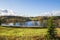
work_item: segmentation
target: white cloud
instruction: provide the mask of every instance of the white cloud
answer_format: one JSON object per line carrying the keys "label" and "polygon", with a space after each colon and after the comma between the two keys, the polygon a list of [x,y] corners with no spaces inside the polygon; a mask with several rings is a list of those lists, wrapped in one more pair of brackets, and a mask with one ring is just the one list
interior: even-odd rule
{"label": "white cloud", "polygon": [[55,11],[49,12],[45,12],[38,14],[33,14],[35,15],[29,14],[27,14],[27,15],[23,13],[17,14],[19,13],[16,13],[12,10],[6,10],[2,9],[1,11],[0,9],[0,16],[5,16],[3,15],[10,16],[26,16],[24,17],[29,16],[27,17],[31,16],[35,17],[36,16],[60,16],[60,11]]}
{"label": "white cloud", "polygon": [[5,16],[3,15],[10,16],[8,15],[13,16],[11,15],[16,16],[16,12],[15,14],[12,10],[6,10],[2,9],[1,11],[0,9],[0,16]]}
{"label": "white cloud", "polygon": [[40,16],[60,16],[60,11],[53,11],[49,12],[45,12],[40,14]]}

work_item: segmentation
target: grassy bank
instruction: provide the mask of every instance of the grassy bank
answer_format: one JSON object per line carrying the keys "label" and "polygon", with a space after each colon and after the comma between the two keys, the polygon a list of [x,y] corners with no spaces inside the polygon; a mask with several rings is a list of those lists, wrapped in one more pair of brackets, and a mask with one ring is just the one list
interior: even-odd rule
{"label": "grassy bank", "polygon": [[[43,39],[44,36],[47,32],[47,28],[36,28],[38,29],[34,28],[18,28],[6,27],[2,27],[1,25],[0,30],[0,38],[1,40],[5,40],[6,39],[7,40],[32,40]],[[57,30],[58,35],[60,35],[60,28],[56,28]],[[5,38],[5,39],[4,39],[4,38]]]}
{"label": "grassy bank", "polygon": [[12,36],[16,35],[14,36],[32,36],[39,35],[46,34],[47,29],[42,29],[30,28],[18,28],[6,27],[0,27],[0,35]]}

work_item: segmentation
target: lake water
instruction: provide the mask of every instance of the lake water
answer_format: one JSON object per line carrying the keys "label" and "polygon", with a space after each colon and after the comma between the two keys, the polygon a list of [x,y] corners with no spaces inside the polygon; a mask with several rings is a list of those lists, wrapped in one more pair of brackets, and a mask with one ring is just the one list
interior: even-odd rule
{"label": "lake water", "polygon": [[38,21],[29,21],[27,22],[16,22],[15,24],[13,23],[7,23],[9,24],[3,23],[0,25],[4,26],[20,26],[27,27],[31,26],[29,27],[36,26],[40,26],[40,22]]}

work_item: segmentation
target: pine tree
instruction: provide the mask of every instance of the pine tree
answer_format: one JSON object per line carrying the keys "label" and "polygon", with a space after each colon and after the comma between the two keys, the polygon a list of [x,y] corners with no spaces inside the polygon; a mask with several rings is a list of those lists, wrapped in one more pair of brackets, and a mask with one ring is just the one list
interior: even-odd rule
{"label": "pine tree", "polygon": [[53,19],[55,18],[53,17],[51,17],[48,21],[48,27],[47,36],[47,40],[56,40],[56,29],[55,24]]}

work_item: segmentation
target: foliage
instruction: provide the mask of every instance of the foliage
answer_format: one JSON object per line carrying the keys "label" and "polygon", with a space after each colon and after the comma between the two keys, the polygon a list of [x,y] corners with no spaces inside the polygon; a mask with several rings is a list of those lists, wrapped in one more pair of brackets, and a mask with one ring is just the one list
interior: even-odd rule
{"label": "foliage", "polygon": [[54,17],[51,17],[48,21],[48,26],[47,37],[48,40],[55,40],[56,36],[56,32],[54,20],[53,21]]}
{"label": "foliage", "polygon": [[0,26],[2,22],[2,19],[0,19]]}

